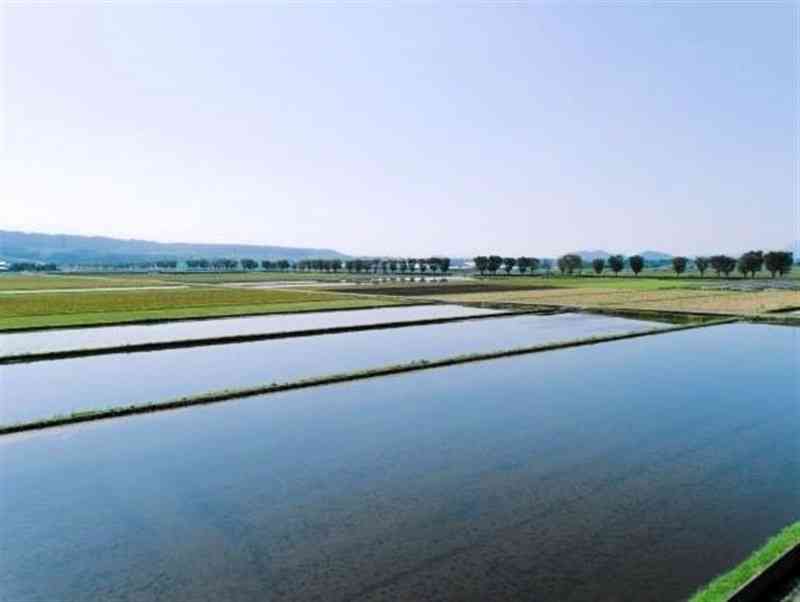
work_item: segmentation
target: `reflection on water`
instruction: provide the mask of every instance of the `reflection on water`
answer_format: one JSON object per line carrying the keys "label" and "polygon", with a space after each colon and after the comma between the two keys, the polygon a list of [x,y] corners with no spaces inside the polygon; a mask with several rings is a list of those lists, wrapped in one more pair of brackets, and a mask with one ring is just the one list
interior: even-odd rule
{"label": "reflection on water", "polygon": [[771,326],[729,325],[246,399],[240,401],[0,438],[4,488],[0,497],[0,582],[7,600],[221,600],[243,602],[270,600],[417,600],[673,601],[682,599],[800,515],[800,402],[796,329]]}
{"label": "reflection on water", "polygon": [[326,312],[318,312],[205,320],[170,322],[158,324],[97,327],[0,334],[0,354],[5,355],[46,352],[182,340],[327,328],[401,321],[482,315],[498,312],[493,310],[450,305],[430,305],[426,306],[398,307]]}
{"label": "reflection on water", "polygon": [[373,331],[152,352],[88,357],[74,359],[0,366],[0,423],[10,423],[52,416],[56,414],[143,402],[151,402],[220,389],[252,386],[424,359],[434,359],[473,352],[483,352],[600,334],[663,327],[662,324],[588,315],[529,316],[525,316]]}

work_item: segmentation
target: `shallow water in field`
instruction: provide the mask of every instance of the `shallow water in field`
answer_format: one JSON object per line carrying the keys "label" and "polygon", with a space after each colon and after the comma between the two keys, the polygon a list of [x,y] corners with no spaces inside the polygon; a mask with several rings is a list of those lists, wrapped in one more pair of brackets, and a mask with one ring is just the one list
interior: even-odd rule
{"label": "shallow water in field", "polygon": [[3,492],[0,496],[0,585],[4,599],[22,602],[61,600],[357,601],[487,600],[676,602],[737,561],[800,514],[800,403],[797,330],[779,326],[727,325],[445,368],[0,438]]}
{"label": "shallow water in field", "polygon": [[427,319],[474,316],[496,313],[496,310],[450,305],[428,305],[423,306],[399,307],[244,317],[172,322],[144,325],[113,326],[0,334],[0,355],[46,352],[182,340],[265,333],[270,333]]}
{"label": "shallow water in field", "polygon": [[549,316],[531,315],[402,328],[138,353],[120,354],[0,366],[0,424],[8,424],[77,411],[156,401],[229,388],[249,387],[425,359],[430,360],[468,353],[485,352],[603,334],[662,328],[664,324],[593,315],[564,314]]}

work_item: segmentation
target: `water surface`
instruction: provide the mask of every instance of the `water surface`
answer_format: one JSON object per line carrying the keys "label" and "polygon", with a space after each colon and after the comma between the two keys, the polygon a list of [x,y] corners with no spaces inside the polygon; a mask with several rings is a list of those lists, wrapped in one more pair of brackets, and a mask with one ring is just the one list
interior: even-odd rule
{"label": "water surface", "polygon": [[502,600],[676,602],[737,561],[800,515],[800,403],[797,331],[786,326],[728,325],[258,397],[225,403],[0,438],[2,477],[0,548],[0,598],[17,602],[64,600],[145,601],[460,601]]}
{"label": "water surface", "polygon": [[160,351],[110,355],[0,366],[0,424],[16,423],[76,411],[163,400],[220,389],[248,387],[425,359],[430,360],[468,353],[484,352],[603,334],[664,327],[664,324],[593,315],[564,314],[549,316],[531,315],[403,328]]}
{"label": "water surface", "polygon": [[112,326],[0,334],[0,355],[35,353],[181,340],[208,338],[263,333],[270,333],[427,319],[474,316],[496,313],[496,310],[450,305],[428,305],[426,306],[396,307],[325,312],[316,312],[159,323],[159,324]]}

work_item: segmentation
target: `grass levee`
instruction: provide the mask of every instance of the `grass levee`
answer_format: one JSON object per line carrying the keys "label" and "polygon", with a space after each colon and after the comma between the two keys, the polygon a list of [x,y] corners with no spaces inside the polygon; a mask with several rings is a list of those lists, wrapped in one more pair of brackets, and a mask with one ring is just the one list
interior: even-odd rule
{"label": "grass levee", "polygon": [[800,544],[800,520],[785,528],[778,534],[771,538],[767,542],[738,565],[729,571],[717,577],[705,587],[692,596],[689,602],[725,602],[738,590],[750,580],[769,566],[790,549]]}
{"label": "grass levee", "polygon": [[48,428],[83,422],[120,417],[219,402],[258,395],[403,373],[535,353],[669,333],[691,329],[736,322],[737,317],[719,320],[610,335],[604,335],[574,340],[482,353],[469,354],[434,360],[421,359],[407,363],[345,373],[327,375],[283,383],[275,383],[245,388],[212,392],[167,401],[136,404],[98,410],[80,411],[64,416],[59,416],[28,422],[0,426],[0,435],[4,435]]}
{"label": "grass levee", "polygon": [[449,317],[426,318],[414,320],[383,322],[277,332],[244,334],[201,338],[173,340],[89,348],[68,349],[56,351],[23,353],[12,355],[0,356],[0,365],[8,364],[25,363],[112,354],[133,353],[240,343],[313,336],[317,336],[374,330],[393,329],[418,326],[424,326],[466,321],[534,315],[539,315],[544,312],[534,310],[514,311],[490,314]]}

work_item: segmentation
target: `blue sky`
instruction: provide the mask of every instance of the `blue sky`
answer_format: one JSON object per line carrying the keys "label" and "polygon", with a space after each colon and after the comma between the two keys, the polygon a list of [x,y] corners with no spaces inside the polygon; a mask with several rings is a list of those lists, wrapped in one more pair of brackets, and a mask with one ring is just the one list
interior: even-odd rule
{"label": "blue sky", "polygon": [[291,5],[206,3],[158,6],[141,4],[5,5],[2,9],[2,224],[4,228],[144,238],[166,241],[231,242],[329,247],[352,253],[471,254],[479,252],[549,255],[588,247],[627,252],[648,248],[689,253],[780,247],[798,237],[797,141],[798,9],[794,3],[618,3]]}

